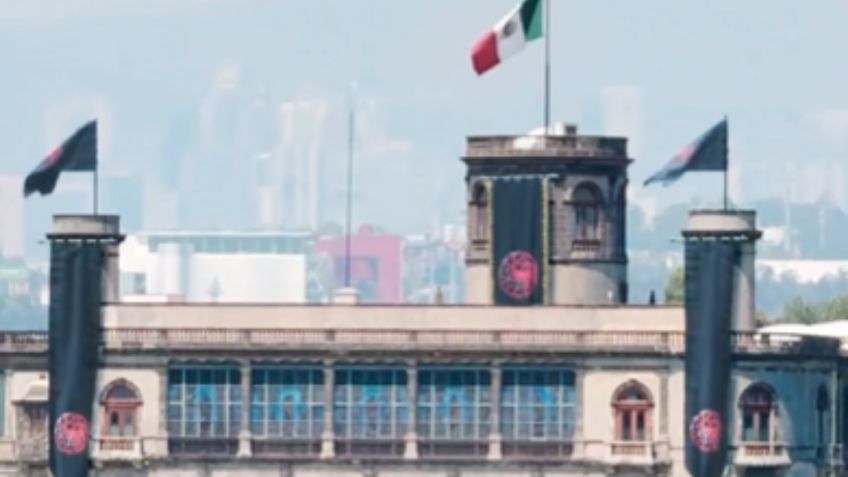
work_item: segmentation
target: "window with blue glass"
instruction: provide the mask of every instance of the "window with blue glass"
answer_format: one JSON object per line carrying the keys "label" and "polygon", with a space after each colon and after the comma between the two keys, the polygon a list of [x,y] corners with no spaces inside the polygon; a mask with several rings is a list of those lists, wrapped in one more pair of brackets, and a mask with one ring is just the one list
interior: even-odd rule
{"label": "window with blue glass", "polygon": [[171,368],[168,373],[167,396],[167,427],[170,438],[234,438],[238,436],[241,424],[241,403],[240,370],[234,366],[187,366]]}
{"label": "window with blue glass", "polygon": [[502,369],[501,408],[501,433],[504,440],[534,440],[567,441],[573,437],[576,411],[576,396],[574,382],[574,375],[572,371],[552,368],[507,368]]}
{"label": "window with blue glass", "polygon": [[468,440],[486,440],[490,432],[491,386],[489,371],[482,369],[430,369],[424,368],[418,371],[417,421],[416,426],[419,438],[429,440],[447,439]]}
{"label": "window with blue glass", "polygon": [[405,369],[367,368],[349,367],[335,370],[334,405],[334,430],[336,438],[347,439],[401,439],[406,433],[408,418],[408,402],[407,375]]}
{"label": "window with blue glass", "polygon": [[324,408],[324,382],[323,373],[320,368],[298,367],[253,367],[251,374],[251,388],[250,425],[252,434],[257,437],[307,439],[319,439],[323,430]]}

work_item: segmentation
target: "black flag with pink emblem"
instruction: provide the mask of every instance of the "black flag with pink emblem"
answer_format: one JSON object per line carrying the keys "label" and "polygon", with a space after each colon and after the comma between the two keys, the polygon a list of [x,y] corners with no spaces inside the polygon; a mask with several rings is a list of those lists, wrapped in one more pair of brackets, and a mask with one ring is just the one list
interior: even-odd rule
{"label": "black flag with pink emblem", "polygon": [[544,191],[546,181],[540,177],[507,177],[494,179],[492,194],[492,222],[491,226],[492,248],[492,267],[494,290],[494,303],[501,305],[531,305],[544,303],[545,289],[544,285],[547,268],[544,243],[548,235],[545,230],[546,224],[544,220],[547,208]]}
{"label": "black flag with pink emblem", "polygon": [[59,176],[62,171],[94,171],[97,166],[97,126],[96,121],[91,121],[78,130],[61,145],[55,149],[37,165],[35,169],[26,177],[24,185],[24,197],[36,192],[45,195],[52,193],[55,188]]}
{"label": "black flag with pink emblem", "polygon": [[88,475],[92,408],[95,398],[101,329],[100,317],[102,252],[99,244],[77,240],[53,240],[51,250],[48,367],[49,371],[49,464],[53,477],[83,477]]}
{"label": "black flag with pink emblem", "polygon": [[677,154],[661,169],[647,179],[644,183],[645,187],[654,182],[660,182],[667,185],[676,180],[688,171],[726,171],[728,166],[728,123],[726,118],[714,126],[691,143],[686,146]]}
{"label": "black flag with pink emblem", "polygon": [[731,358],[730,335],[734,269],[737,262],[737,247],[733,243],[707,239],[690,238],[685,244],[685,298],[686,332],[685,383],[686,466],[693,477],[720,477],[726,468],[728,415],[727,408]]}

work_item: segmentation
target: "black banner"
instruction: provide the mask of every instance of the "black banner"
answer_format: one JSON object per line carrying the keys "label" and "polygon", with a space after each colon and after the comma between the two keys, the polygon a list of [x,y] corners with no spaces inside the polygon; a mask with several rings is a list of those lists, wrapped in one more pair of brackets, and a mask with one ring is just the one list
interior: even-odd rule
{"label": "black banner", "polygon": [[79,477],[88,476],[92,410],[95,398],[101,328],[100,315],[101,293],[101,269],[102,257],[100,244],[58,241],[52,242],[51,253],[49,326],[49,417],[50,421],[49,448],[49,464],[53,477]]}
{"label": "black banner", "polygon": [[514,178],[500,178],[493,181],[492,200],[492,267],[495,305],[528,305],[544,303],[547,262],[546,252],[544,244],[547,236],[545,216],[547,209],[544,189],[546,182],[542,177],[518,177]]}
{"label": "black banner", "polygon": [[730,417],[727,408],[731,360],[730,335],[734,268],[737,261],[737,246],[728,242],[688,240],[685,247],[685,298],[686,332],[685,387],[686,467],[693,477],[718,477],[723,474],[726,464],[728,441],[728,421]]}
{"label": "black banner", "polygon": [[97,121],[91,121],[77,131],[61,145],[54,150],[38,164],[36,168],[26,177],[24,185],[24,197],[28,196],[36,191],[43,195],[52,193],[56,185],[59,176],[62,171],[94,171],[97,166]]}

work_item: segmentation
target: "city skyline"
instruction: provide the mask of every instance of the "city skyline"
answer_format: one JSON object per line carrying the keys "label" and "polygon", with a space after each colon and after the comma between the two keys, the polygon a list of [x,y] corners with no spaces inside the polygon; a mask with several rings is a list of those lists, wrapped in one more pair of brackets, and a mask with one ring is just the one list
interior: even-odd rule
{"label": "city skyline", "polygon": [[[455,205],[462,195],[460,144],[466,134],[519,134],[536,128],[541,120],[541,48],[537,44],[484,78],[474,76],[468,56],[469,43],[513,1],[468,1],[445,17],[446,2],[412,3],[375,2],[381,21],[345,2],[249,4],[224,0],[216,2],[125,2],[120,5],[76,0],[46,14],[39,2],[5,8],[0,20],[12,41],[0,47],[15,74],[4,77],[0,96],[8,106],[0,114],[0,138],[11,146],[0,162],[0,174],[24,175],[75,123],[97,114],[104,130],[101,146],[102,176],[119,176],[143,191],[140,205],[130,207],[105,200],[102,206],[146,227],[253,227],[287,221],[267,205],[286,191],[260,192],[253,176],[266,146],[253,146],[243,131],[209,143],[210,91],[222,69],[236,72],[234,116],[245,116],[260,93],[268,100],[269,113],[304,98],[327,106],[316,147],[321,158],[320,206],[305,225],[343,217],[344,162],[350,81],[359,83],[354,222],[375,223],[401,233],[418,232],[434,222],[459,223],[465,219]],[[840,86],[848,76],[846,66],[830,60],[826,47],[846,39],[835,22],[848,8],[838,1],[821,2],[817,9],[802,9],[789,2],[715,2],[707,6],[678,5],[668,0],[655,0],[636,6],[586,2],[553,5],[553,119],[576,123],[583,134],[613,133],[630,135],[632,157],[631,184],[637,184],[718,117],[729,114],[731,127],[731,198],[743,205],[755,199],[779,196],[802,203],[826,199],[848,210],[844,161],[848,139],[848,96]],[[716,174],[687,177],[686,187],[646,189],[631,187],[632,200],[650,217],[670,203],[719,201],[713,190],[722,179]],[[63,199],[59,196],[27,200],[25,216],[45,215],[26,227],[28,244],[44,235],[51,212],[85,212],[89,198]],[[282,119],[231,118],[242,130],[269,127],[274,145],[282,142]],[[59,193],[85,194],[86,178],[60,181]],[[220,201],[214,214],[206,216],[208,196]],[[323,24],[321,35],[312,35],[307,26]]]}

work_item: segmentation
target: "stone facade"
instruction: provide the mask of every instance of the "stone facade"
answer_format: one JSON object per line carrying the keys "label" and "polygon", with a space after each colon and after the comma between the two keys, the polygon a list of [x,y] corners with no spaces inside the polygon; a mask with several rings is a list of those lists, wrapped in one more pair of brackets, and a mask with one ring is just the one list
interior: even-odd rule
{"label": "stone facade", "polygon": [[469,250],[466,259],[466,302],[478,304],[491,303],[490,224],[491,209],[490,198],[491,181],[501,177],[520,175],[544,176],[548,178],[548,212],[550,232],[550,254],[548,258],[551,269],[549,304],[573,305],[618,304],[627,303],[626,206],[627,168],[631,161],[627,156],[626,139],[578,135],[576,126],[567,126],[563,135],[542,136],[486,136],[469,138],[465,157],[467,193]]}
{"label": "stone facade", "polygon": [[[510,475],[535,476],[652,475],[687,476],[682,460],[686,435],[683,420],[683,312],[679,307],[546,307],[528,310],[483,307],[424,307],[345,305],[310,306],[142,305],[116,304],[103,307],[105,336],[91,447],[96,476],[352,475],[410,475],[425,476]],[[842,462],[841,445],[844,428],[838,417],[844,397],[845,369],[836,344],[830,340],[736,333],[732,404],[737,416],[731,424],[733,470],[739,475],[835,475]],[[4,334],[0,353],[5,375],[4,437],[0,442],[0,462],[7,475],[42,475],[46,453],[46,337],[42,334]],[[229,388],[240,393],[238,429],[223,437],[205,437],[183,447],[169,431],[169,402],[173,402],[173,369],[223,365],[241,374]],[[479,439],[432,440],[421,435],[427,381],[421,375],[431,370],[476,369],[484,379],[482,386],[488,396],[487,433]],[[316,432],[307,440],[256,436],[257,411],[251,407],[264,376],[255,369],[308,369],[322,373],[321,415],[314,415]],[[364,436],[352,440],[338,436],[339,416],[346,404],[337,390],[347,385],[340,369],[395,370],[402,381],[405,416],[390,439]],[[543,433],[516,440],[512,425],[523,419],[510,414],[508,386],[516,384],[516,368],[567,373],[568,409],[574,410],[566,438],[546,439]],[[768,439],[746,443],[740,396],[752,386],[763,386],[773,391],[774,405]],[[127,382],[138,393],[137,422],[130,435],[110,436],[105,393],[114,381]],[[645,404],[643,417],[622,419],[617,397],[632,386],[641,390]],[[828,404],[822,408],[818,389],[827,389]]]}

